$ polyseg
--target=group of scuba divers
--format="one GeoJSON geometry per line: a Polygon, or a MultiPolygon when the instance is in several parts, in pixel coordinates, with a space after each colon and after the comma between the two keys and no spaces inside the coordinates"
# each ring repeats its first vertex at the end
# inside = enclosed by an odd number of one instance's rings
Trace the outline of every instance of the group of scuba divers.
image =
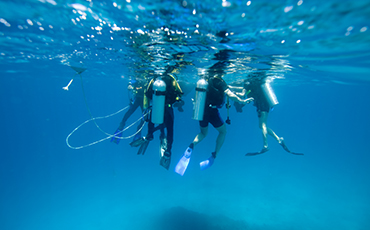
{"type": "MultiPolygon", "coordinates": [[[[297,155],[304,155],[300,153],[291,152],[287,147],[284,141],[283,137],[279,137],[272,129],[267,126],[267,119],[270,111],[278,102],[274,93],[269,83],[262,79],[255,79],[245,80],[242,86],[230,86],[222,79],[223,75],[216,72],[209,72],[207,76],[199,80],[196,85],[196,90],[195,99],[193,102],[193,119],[199,121],[200,131],[189,145],[174,169],[178,174],[183,175],[189,163],[192,152],[195,146],[199,143],[207,136],[209,123],[218,131],[215,149],[209,158],[200,163],[200,169],[204,170],[212,166],[224,142],[226,134],[226,125],[220,115],[219,110],[225,102],[225,96],[233,100],[237,112],[242,112],[242,107],[247,104],[253,101],[257,109],[259,120],[259,126],[262,131],[263,141],[263,147],[261,151],[252,153],[247,153],[246,156],[252,156],[264,153],[269,150],[267,138],[268,135],[272,136],[287,152],[297,155]]],[[[130,99],[130,105],[128,110],[124,116],[111,141],[118,144],[122,137],[122,132],[129,117],[140,107],[144,118],[138,126],[138,131],[130,145],[133,147],[140,147],[137,154],[144,154],[150,141],[153,140],[153,135],[155,131],[160,130],[160,165],[168,170],[171,162],[174,128],[174,111],[173,107],[177,107],[180,112],[183,111],[182,107],[184,103],[181,99],[183,92],[174,75],[179,69],[175,66],[168,66],[164,74],[152,78],[149,83],[143,80],[135,80],[130,82],[128,89],[136,95],[130,99]],[[148,132],[145,137],[141,137],[141,129],[144,125],[145,120],[148,122],[148,132]]]]}

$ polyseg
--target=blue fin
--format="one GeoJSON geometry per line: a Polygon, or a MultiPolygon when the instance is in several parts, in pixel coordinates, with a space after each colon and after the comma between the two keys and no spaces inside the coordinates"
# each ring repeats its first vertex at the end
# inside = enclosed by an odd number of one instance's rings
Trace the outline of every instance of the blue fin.
{"type": "Polygon", "coordinates": [[[192,153],[192,149],[189,147],[188,147],[183,155],[179,161],[175,168],[175,172],[181,175],[182,177],[185,172],[187,168],[190,161],[191,153],[192,153]]]}
{"type": "Polygon", "coordinates": [[[117,129],[114,134],[115,135],[111,138],[111,142],[113,142],[117,144],[119,144],[119,143],[122,138],[121,139],[123,131],[119,129],[117,129]]]}
{"type": "Polygon", "coordinates": [[[201,162],[200,165],[200,169],[203,170],[207,169],[212,166],[215,159],[212,155],[211,157],[210,157],[206,160],[201,162]]]}

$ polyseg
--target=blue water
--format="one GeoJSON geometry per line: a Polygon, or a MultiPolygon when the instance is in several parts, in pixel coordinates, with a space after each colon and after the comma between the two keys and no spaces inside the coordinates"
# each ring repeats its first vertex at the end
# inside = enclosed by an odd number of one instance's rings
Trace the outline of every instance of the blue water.
{"type": "MultiPolygon", "coordinates": [[[[1,122],[0,181],[0,229],[19,230],[110,229],[114,230],[135,229],[171,230],[176,229],[282,229],[303,230],[314,229],[361,230],[370,229],[370,152],[368,148],[370,107],[368,103],[370,96],[370,1],[195,1],[65,1],[42,0],[38,1],[0,1],[0,118],[1,122]],[[176,163],[199,130],[198,122],[191,119],[194,89],[184,97],[184,112],[175,111],[175,128],[172,163],[168,171],[159,165],[159,135],[155,136],[144,156],[136,155],[137,149],[129,146],[131,139],[123,140],[117,145],[107,141],[77,150],[67,147],[66,138],[78,125],[91,118],[84,99],[94,117],[106,116],[128,105],[127,86],[129,78],[160,73],[165,66],[185,61],[185,65],[177,75],[182,82],[194,84],[204,71],[218,61],[215,55],[225,49],[230,50],[224,79],[231,85],[256,72],[266,72],[273,80],[272,85],[280,103],[269,115],[268,124],[279,136],[283,136],[291,151],[304,152],[304,157],[287,153],[269,136],[270,151],[259,156],[245,157],[245,153],[261,150],[262,140],[255,107],[249,104],[238,114],[233,106],[230,110],[231,125],[227,126],[226,140],[213,166],[205,171],[200,171],[199,162],[209,157],[214,148],[217,131],[210,126],[208,136],[194,150],[188,169],[183,177],[173,172],[176,163]],[[80,78],[70,66],[86,68],[80,78]],[[185,53],[182,60],[173,58],[177,53],[185,53]],[[216,35],[221,31],[227,31],[229,36],[216,35]],[[62,89],[73,79],[68,91],[62,89]]],[[[76,131],[68,141],[73,146],[83,146],[106,137],[90,122],[76,131]]],[[[97,121],[103,131],[113,133],[122,118],[121,114],[97,121]]],[[[141,115],[137,110],[128,123],[136,121],[141,115]]],[[[124,132],[125,137],[136,132],[134,127],[124,132]]],[[[227,111],[223,108],[220,115],[226,120],[227,111]]]]}

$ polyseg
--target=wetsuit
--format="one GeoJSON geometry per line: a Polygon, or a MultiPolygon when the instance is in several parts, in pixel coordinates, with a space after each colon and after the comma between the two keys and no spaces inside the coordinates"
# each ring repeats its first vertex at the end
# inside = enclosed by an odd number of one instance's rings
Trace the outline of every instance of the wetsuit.
{"type": "Polygon", "coordinates": [[[208,85],[206,101],[203,120],[199,122],[200,126],[204,128],[208,126],[208,123],[211,123],[213,127],[217,128],[222,126],[224,123],[220,115],[218,108],[222,107],[222,106],[224,102],[225,95],[224,90],[228,89],[228,85],[226,83],[222,78],[216,77],[212,77],[208,79],[208,85]]]}
{"type": "MultiPolygon", "coordinates": [[[[147,139],[149,140],[153,138],[153,133],[160,128],[161,132],[161,139],[164,133],[163,134],[164,127],[166,130],[167,146],[167,150],[170,154],[171,152],[173,141],[174,116],[173,105],[176,101],[180,100],[181,95],[183,94],[181,89],[176,80],[171,74],[166,74],[160,78],[165,82],[166,86],[165,101],[164,120],[163,124],[159,125],[160,126],[155,127],[154,123],[151,122],[151,118],[148,124],[148,132],[147,139]]],[[[149,84],[147,90],[145,94],[149,99],[152,99],[153,91],[153,85],[155,78],[149,84]]]]}
{"type": "MultiPolygon", "coordinates": [[[[124,127],[129,117],[135,112],[138,107],[140,107],[142,112],[143,112],[143,100],[144,96],[145,84],[143,81],[136,81],[136,82],[132,84],[131,83],[129,84],[133,87],[132,92],[132,96],[130,99],[130,103],[128,111],[125,114],[120,124],[120,129],[122,130],[124,127]]],[[[144,121],[142,120],[138,126],[138,129],[142,126],[144,121]]]]}

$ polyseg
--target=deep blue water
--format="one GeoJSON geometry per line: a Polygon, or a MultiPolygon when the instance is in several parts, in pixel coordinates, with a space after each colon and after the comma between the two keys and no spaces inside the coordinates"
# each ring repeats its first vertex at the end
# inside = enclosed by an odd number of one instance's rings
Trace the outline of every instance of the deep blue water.
{"type": "MultiPolygon", "coordinates": [[[[113,229],[146,229],[161,230],[184,229],[339,229],[370,230],[370,152],[368,148],[370,107],[369,31],[370,1],[329,1],[325,2],[263,1],[230,1],[231,7],[222,7],[222,0],[213,5],[208,1],[174,1],[133,1],[107,2],[1,1],[0,20],[0,70],[1,76],[0,93],[1,147],[0,156],[0,228],[12,230],[113,229]],[[144,157],[136,155],[137,149],[129,146],[131,139],[121,141],[119,145],[106,141],[78,150],[68,148],[65,138],[80,124],[90,118],[81,86],[81,80],[68,65],[88,68],[81,74],[87,102],[93,116],[106,116],[128,105],[127,84],[130,77],[143,75],[148,71],[159,72],[165,65],[177,62],[170,57],[180,46],[182,52],[191,46],[193,51],[185,52],[184,60],[193,63],[183,68],[178,75],[180,80],[194,84],[205,69],[216,62],[214,58],[217,52],[224,49],[233,49],[224,79],[230,84],[245,78],[250,72],[264,71],[275,77],[272,85],[280,103],[269,115],[268,125],[280,136],[284,137],[289,148],[306,155],[297,156],[287,153],[269,136],[270,151],[259,156],[245,157],[245,153],[261,150],[262,140],[255,107],[247,104],[242,113],[236,113],[234,106],[230,110],[231,125],[227,126],[226,140],[213,166],[205,171],[200,171],[199,162],[209,157],[214,148],[217,131],[210,126],[208,136],[194,150],[188,169],[183,177],[174,172],[175,164],[199,130],[198,122],[191,119],[194,89],[185,98],[184,112],[175,111],[175,132],[171,167],[168,171],[159,165],[159,137],[157,132],[144,157]],[[173,31],[189,31],[199,27],[199,34],[193,32],[191,38],[181,35],[176,41],[140,34],[139,29],[151,31],[170,24],[173,31]],[[111,32],[104,22],[101,36],[90,29],[99,25],[100,20],[119,26],[130,28],[133,33],[120,31],[111,32]],[[222,44],[215,34],[226,28],[235,33],[228,42],[222,44]],[[87,19],[73,22],[79,10],[87,13],[87,19]],[[62,89],[74,77],[68,92],[62,89]],[[95,34],[95,40],[87,41],[87,35],[95,34]]],[[[74,146],[85,145],[106,137],[90,122],[71,136],[70,144],[74,146]]],[[[121,114],[97,121],[104,131],[113,133],[122,118],[121,114]]],[[[128,121],[133,123],[141,114],[138,110],[128,121]]],[[[135,128],[125,131],[124,136],[135,132],[135,128]]],[[[221,115],[226,120],[226,109],[222,108],[221,115]]]]}

